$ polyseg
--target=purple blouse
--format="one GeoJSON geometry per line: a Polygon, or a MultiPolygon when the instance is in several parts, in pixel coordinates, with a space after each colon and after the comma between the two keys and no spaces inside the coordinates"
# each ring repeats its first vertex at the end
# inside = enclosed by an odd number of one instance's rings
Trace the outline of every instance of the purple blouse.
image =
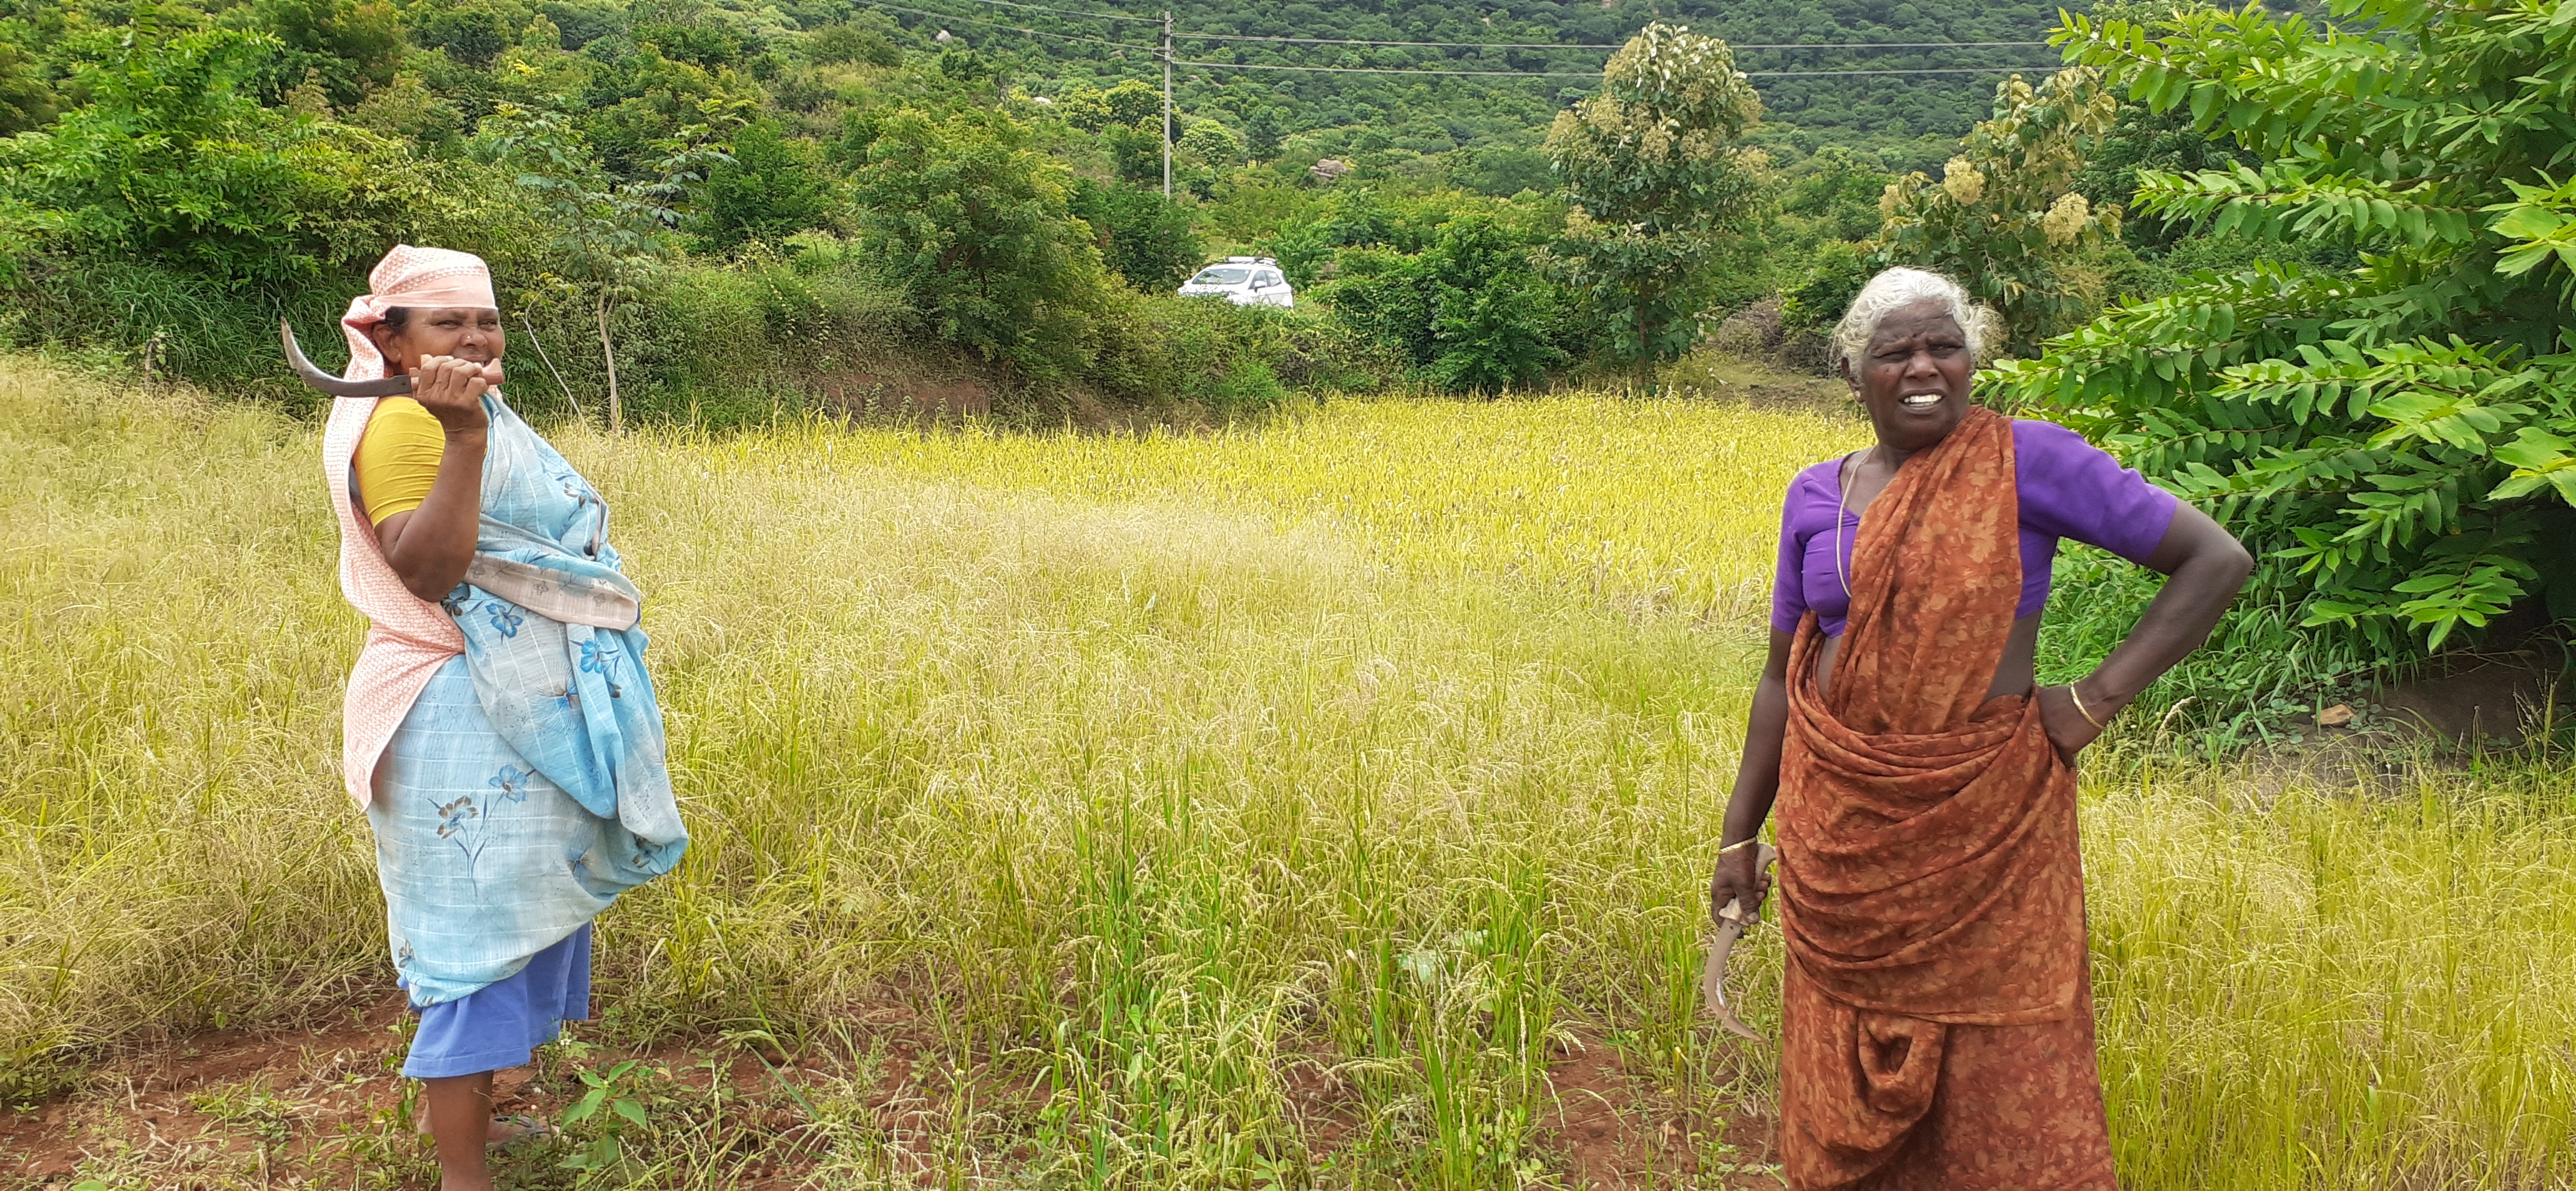
{"type": "MultiPolygon", "coordinates": [[[[2173,519],[2178,499],[2117,462],[2074,432],[2049,422],[2017,419],[2013,422],[2023,584],[2016,617],[2031,615],[2044,607],[2059,538],[2072,538],[2141,564],[2160,544],[2173,519]]],[[[1792,481],[1785,502],[1771,618],[1775,629],[1794,633],[1804,612],[1813,607],[1827,636],[1843,633],[1850,597],[1845,583],[1861,517],[1845,510],[1839,536],[1835,531],[1842,458],[1804,468],[1792,481]]]]}

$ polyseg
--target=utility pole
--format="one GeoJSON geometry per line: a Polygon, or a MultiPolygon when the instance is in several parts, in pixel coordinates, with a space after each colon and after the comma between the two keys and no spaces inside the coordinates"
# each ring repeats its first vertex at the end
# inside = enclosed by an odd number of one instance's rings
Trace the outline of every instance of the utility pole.
{"type": "Polygon", "coordinates": [[[1172,81],[1172,12],[1167,9],[1164,14],[1161,55],[1163,62],[1163,97],[1164,103],[1162,149],[1163,194],[1168,203],[1172,195],[1171,150],[1173,134],[1172,81]]]}

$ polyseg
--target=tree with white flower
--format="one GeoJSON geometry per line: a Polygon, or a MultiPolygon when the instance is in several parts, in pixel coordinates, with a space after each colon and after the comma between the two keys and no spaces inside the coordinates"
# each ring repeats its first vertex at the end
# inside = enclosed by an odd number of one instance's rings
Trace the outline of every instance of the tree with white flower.
{"type": "Polygon", "coordinates": [[[1657,22],[1637,33],[1606,65],[1600,92],[1559,113],[1544,142],[1570,207],[1562,240],[1546,257],[1567,283],[1588,295],[1611,334],[1614,357],[1641,365],[1680,354],[1697,336],[1707,264],[1730,237],[1748,226],[1759,204],[1759,155],[1732,143],[1761,116],[1760,100],[1723,41],[1657,22]]]}
{"type": "Polygon", "coordinates": [[[1945,272],[2003,313],[2016,354],[2089,314],[2091,306],[2067,267],[2082,250],[2117,234],[2121,209],[2116,203],[2095,204],[2072,185],[2092,146],[2112,127],[2118,106],[2093,69],[2075,68],[2055,73],[2035,88],[2017,75],[1998,86],[1993,118],[1975,125],[1937,184],[1919,171],[1890,184],[1881,200],[1882,230],[1871,243],[1873,268],[1905,264],[1945,272]]]}

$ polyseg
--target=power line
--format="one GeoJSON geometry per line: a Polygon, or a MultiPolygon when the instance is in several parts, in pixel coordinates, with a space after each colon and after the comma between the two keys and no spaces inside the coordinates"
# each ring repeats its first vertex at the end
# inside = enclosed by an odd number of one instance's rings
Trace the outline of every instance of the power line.
{"type": "Polygon", "coordinates": [[[2040,66],[2007,66],[1964,68],[1940,68],[1861,70],[1771,71],[1744,72],[1750,77],[1806,77],[1885,76],[1939,74],[2052,73],[2066,69],[2062,63],[2040,66]]]}
{"type": "MultiPolygon", "coordinates": [[[[1362,73],[1441,76],[1502,76],[1531,78],[1560,77],[1600,78],[1599,71],[1531,71],[1463,70],[1314,66],[1175,60],[1174,65],[1208,68],[1343,73],[1362,73]]],[[[1769,71],[1742,72],[1748,77],[1804,77],[1893,76],[1936,74],[2052,73],[2065,68],[2054,64],[2045,66],[2016,66],[1865,70],[1769,71]]]]}
{"type": "MultiPolygon", "coordinates": [[[[1216,69],[1475,77],[1598,77],[1598,71],[1530,71],[1326,66],[1222,62],[1172,59],[1172,65],[1216,69]]],[[[873,0],[860,0],[871,7],[940,20],[986,26],[1028,36],[1154,53],[1158,47],[1034,29],[982,18],[925,10],[873,0]]],[[[1748,77],[1888,76],[2017,73],[2052,73],[2062,66],[1931,68],[1872,70],[1746,71],[1748,77]]],[[[1328,39],[1254,38],[1225,35],[1174,34],[1178,40],[1263,40],[1323,44],[1434,48],[1558,48],[1593,49],[1617,47],[1544,43],[1464,43],[1344,41],[1328,39]]],[[[1820,43],[1745,44],[1737,49],[1835,48],[1953,48],[2039,45],[2031,42],[1994,42],[1990,43],[1858,43],[1851,45],[1820,43]]],[[[1002,3],[1012,7],[1079,16],[1102,16],[1009,0],[972,0],[978,3],[1002,3]]]]}
{"type": "MultiPolygon", "coordinates": [[[[1255,42],[1383,47],[1510,49],[1619,50],[1626,43],[1465,43],[1422,41],[1391,41],[1303,37],[1175,33],[1175,40],[1230,42],[1255,42]]],[[[1997,41],[1989,42],[1851,43],[1727,43],[1731,49],[1752,50],[1832,49],[1933,49],[2011,47],[2035,47],[2049,44],[2044,41],[1997,41]]]]}
{"type": "Polygon", "coordinates": [[[1159,17],[1090,12],[1057,8],[1044,5],[1024,3],[1019,0],[971,0],[976,3],[998,4],[1010,7],[1046,12],[1062,16],[1116,21],[1147,22],[1159,21],[1159,17]]]}
{"type": "Polygon", "coordinates": [[[1085,36],[1048,32],[985,19],[931,11],[884,3],[879,0],[859,0],[871,7],[933,18],[938,20],[990,26],[1029,36],[1102,45],[1151,53],[1157,48],[1150,45],[1138,45],[1085,36]]]}
{"type": "Polygon", "coordinates": [[[1175,60],[1173,65],[1225,69],[1239,69],[1289,71],[1429,75],[1600,78],[1600,71],[1547,71],[1457,70],[1310,66],[1252,63],[1231,63],[1185,60],[1175,60]]]}

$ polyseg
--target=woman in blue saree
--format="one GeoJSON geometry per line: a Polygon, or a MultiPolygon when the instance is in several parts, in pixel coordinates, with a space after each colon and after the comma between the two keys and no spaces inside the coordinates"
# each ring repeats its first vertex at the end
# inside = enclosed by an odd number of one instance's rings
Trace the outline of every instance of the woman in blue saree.
{"type": "Polygon", "coordinates": [[[403,1072],[421,1080],[446,1191],[480,1191],[491,1186],[484,1147],[544,1127],[490,1115],[494,1071],[528,1063],[564,1020],[588,1017],[591,921],[620,894],[674,867],[687,844],[666,770],[661,719],[643,660],[640,597],[607,541],[607,507],[587,482],[504,402],[499,387],[505,342],[487,268],[470,254],[398,245],[370,274],[374,291],[355,300],[343,321],[353,354],[347,379],[412,376],[410,398],[338,398],[324,439],[325,473],[342,531],[341,586],[371,625],[347,691],[343,756],[349,792],[371,819],[396,973],[420,1021],[403,1072]]]}

